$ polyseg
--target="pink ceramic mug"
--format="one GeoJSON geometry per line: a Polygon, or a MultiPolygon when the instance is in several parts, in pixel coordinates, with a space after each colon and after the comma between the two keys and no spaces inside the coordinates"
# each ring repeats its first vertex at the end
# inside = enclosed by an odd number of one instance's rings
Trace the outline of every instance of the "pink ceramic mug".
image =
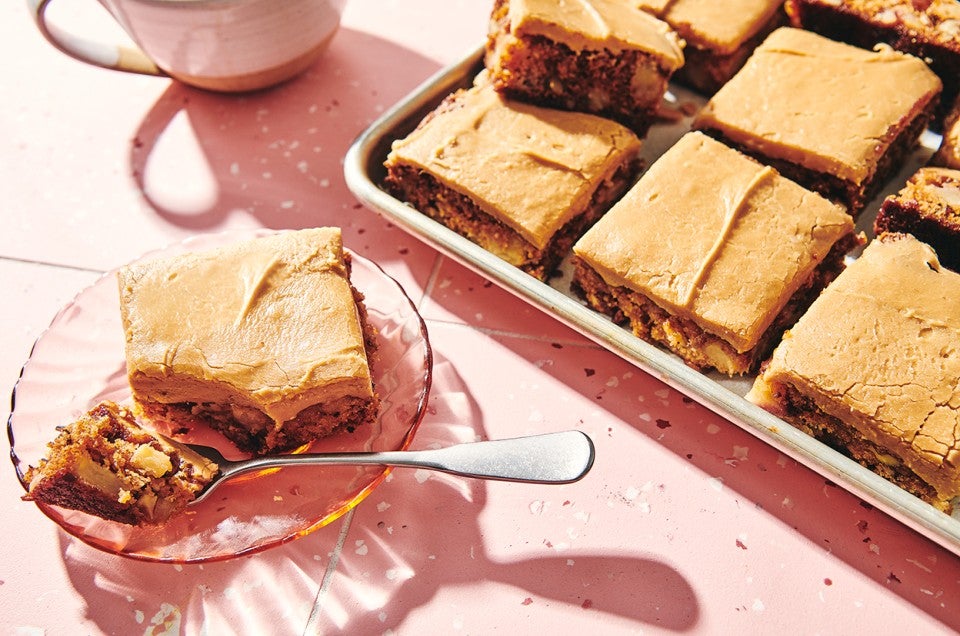
{"type": "Polygon", "coordinates": [[[345,0],[99,0],[127,33],[139,49],[91,41],[72,33],[47,19],[46,11],[52,0],[27,0],[39,28],[48,41],[65,53],[90,64],[123,71],[170,76],[193,86],[224,92],[249,91],[267,87],[294,77],[311,66],[325,49],[338,27],[345,0]]]}

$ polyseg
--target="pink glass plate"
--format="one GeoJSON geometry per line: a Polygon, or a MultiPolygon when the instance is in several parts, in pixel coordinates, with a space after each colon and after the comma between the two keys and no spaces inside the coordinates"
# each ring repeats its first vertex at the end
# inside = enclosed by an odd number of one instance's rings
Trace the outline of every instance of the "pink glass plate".
{"type": "MultiPolygon", "coordinates": [[[[72,535],[99,549],[143,560],[184,563],[220,560],[259,551],[300,537],[337,519],[365,498],[386,476],[390,469],[375,467],[289,467],[227,482],[207,499],[189,507],[186,513],[159,527],[136,528],[56,506],[37,504],[44,513],[72,535]]],[[[130,403],[115,270],[85,290],[60,311],[44,334],[38,339],[14,389],[8,427],[12,461],[25,488],[23,472],[43,456],[59,425],[66,424],[102,400],[130,403]]],[[[425,411],[431,381],[432,355],[424,322],[400,285],[374,263],[352,253],[352,283],[364,294],[369,319],[379,331],[379,354],[372,370],[382,402],[378,422],[311,444],[310,452],[401,450],[409,445],[425,411]]],[[[268,229],[200,236],[147,255],[145,259],[204,249],[270,233],[268,229]]],[[[179,439],[216,446],[230,459],[242,456],[231,444],[214,432],[194,430],[179,439]]]]}

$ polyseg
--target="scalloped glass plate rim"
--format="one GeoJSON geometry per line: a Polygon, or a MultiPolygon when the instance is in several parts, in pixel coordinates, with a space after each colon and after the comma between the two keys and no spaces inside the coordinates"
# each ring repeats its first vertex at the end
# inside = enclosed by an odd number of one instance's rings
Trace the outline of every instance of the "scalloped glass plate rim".
{"type": "MultiPolygon", "coordinates": [[[[395,387],[381,397],[384,403],[375,430],[364,441],[366,448],[383,436],[382,425],[385,417],[398,418],[403,430],[389,431],[398,440],[385,450],[402,450],[408,448],[425,414],[432,380],[432,354],[425,323],[403,287],[378,264],[345,247],[353,261],[354,279],[369,277],[373,284],[383,284],[396,295],[392,299],[404,313],[401,324],[389,324],[385,317],[378,317],[379,302],[387,300],[365,294],[368,313],[377,328],[389,327],[386,337],[391,339],[410,338],[409,347],[400,354],[417,353],[412,362],[421,373],[419,377],[409,378],[410,390],[415,392],[413,403],[390,404],[395,387]],[[411,328],[416,331],[411,339],[411,328]]],[[[295,527],[273,537],[248,537],[241,548],[210,554],[170,556],[114,545],[100,536],[89,534],[89,527],[106,528],[108,532],[137,533],[142,530],[99,519],[86,514],[36,502],[38,508],[70,535],[102,551],[144,561],[179,563],[199,563],[223,560],[256,553],[302,537],[340,518],[366,498],[388,475],[392,469],[385,467],[372,467],[348,481],[359,483],[343,501],[334,501],[332,510],[294,523],[295,527]]],[[[117,268],[105,273],[61,308],[36,340],[11,392],[10,414],[7,419],[7,432],[11,459],[19,482],[26,489],[22,467],[25,457],[17,452],[17,438],[23,431],[18,428],[24,396],[34,379],[34,368],[46,362],[37,358],[47,339],[53,338],[59,328],[88,296],[103,291],[116,278],[117,268]]],[[[149,252],[134,260],[138,262],[180,253],[199,250],[285,231],[257,228],[196,235],[149,252]]],[[[402,354],[389,369],[374,367],[375,378],[382,380],[408,357],[402,354]]],[[[110,335],[121,340],[121,349],[114,354],[108,351],[105,357],[123,365],[122,336],[121,332],[110,335]]],[[[68,405],[85,399],[91,402],[100,401],[92,395],[78,395],[67,399],[68,405]]],[[[251,481],[240,479],[223,485],[220,489],[241,488],[251,481]]],[[[340,449],[316,448],[316,443],[309,450],[361,450],[352,445],[340,449]]],[[[224,441],[217,445],[227,454],[236,452],[224,441]]],[[[51,425],[47,442],[53,439],[53,426],[68,423],[57,421],[51,425]]],[[[317,468],[298,468],[301,476],[317,468]]],[[[344,443],[347,435],[337,435],[336,444],[344,443]]],[[[106,320],[119,322],[119,312],[106,320]]],[[[86,407],[74,407],[74,417],[90,404],[86,407]]],[[[365,292],[363,284],[356,284],[361,293],[365,292]]],[[[211,443],[209,435],[200,442],[211,443]]],[[[300,494],[291,490],[291,499],[300,494]]],[[[237,530],[228,525],[226,532],[237,530]]],[[[202,501],[197,508],[208,505],[202,501]]],[[[291,469],[282,469],[278,475],[291,469]]]]}

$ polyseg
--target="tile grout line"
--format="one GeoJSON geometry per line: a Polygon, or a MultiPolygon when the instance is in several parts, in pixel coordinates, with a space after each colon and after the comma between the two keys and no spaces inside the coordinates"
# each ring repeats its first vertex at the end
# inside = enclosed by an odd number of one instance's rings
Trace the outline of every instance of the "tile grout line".
{"type": "Polygon", "coordinates": [[[319,633],[317,624],[323,609],[323,602],[332,583],[332,579],[337,569],[340,556],[352,523],[356,508],[352,508],[343,518],[343,523],[335,545],[333,549],[322,580],[314,600],[313,606],[307,620],[303,633],[306,636],[319,633]]]}
{"type": "Polygon", "coordinates": [[[430,318],[425,318],[426,322],[441,324],[453,327],[466,329],[487,335],[499,337],[559,344],[585,348],[596,348],[603,349],[603,347],[588,339],[586,343],[575,341],[570,339],[558,338],[527,333],[523,333],[497,329],[473,326],[465,323],[449,320],[445,320],[430,318]]]}
{"type": "Polygon", "coordinates": [[[427,302],[434,302],[431,295],[436,285],[436,282],[439,277],[443,264],[444,256],[438,253],[435,258],[426,282],[424,289],[417,307],[418,312],[422,312],[427,302]]]}
{"type": "MultiPolygon", "coordinates": [[[[591,341],[586,344],[569,340],[503,330],[472,326],[468,324],[447,320],[434,319],[423,317],[426,322],[431,322],[469,329],[483,334],[502,337],[562,344],[587,348],[603,348],[591,341]]],[[[427,303],[436,302],[431,296],[441,272],[445,256],[438,253],[432,267],[416,310],[422,314],[427,303]]]]}
{"type": "Polygon", "coordinates": [[[107,270],[92,267],[88,267],[57,263],[21,258],[4,256],[0,256],[0,261],[5,261],[11,263],[43,266],[53,268],[100,274],[104,274],[107,270]]]}

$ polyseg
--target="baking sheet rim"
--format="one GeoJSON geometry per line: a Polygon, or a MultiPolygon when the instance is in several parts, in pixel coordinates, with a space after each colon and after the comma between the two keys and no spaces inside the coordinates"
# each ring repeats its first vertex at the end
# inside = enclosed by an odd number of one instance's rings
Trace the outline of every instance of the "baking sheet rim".
{"type": "Polygon", "coordinates": [[[482,59],[482,48],[440,70],[388,110],[355,139],[344,157],[344,175],[348,188],[365,205],[432,247],[564,323],[571,328],[747,431],[780,451],[873,505],[960,557],[960,521],[947,515],[752,403],[709,377],[686,366],[679,358],[641,340],[572,297],[526,274],[380,189],[376,167],[381,168],[390,142],[409,131],[424,113],[455,88],[466,84],[482,59]]]}

